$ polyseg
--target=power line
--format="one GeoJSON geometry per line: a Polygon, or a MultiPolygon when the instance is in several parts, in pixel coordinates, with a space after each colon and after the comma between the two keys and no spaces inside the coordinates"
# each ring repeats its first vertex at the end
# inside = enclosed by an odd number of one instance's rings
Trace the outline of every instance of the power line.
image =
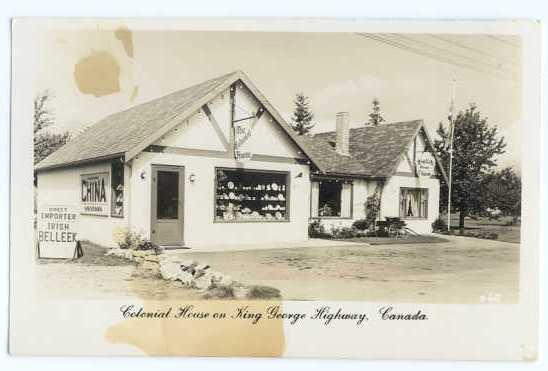
{"type": "MultiPolygon", "coordinates": [[[[456,53],[448,49],[442,48],[417,39],[413,39],[409,37],[403,35],[395,34],[394,36],[416,43],[421,44],[429,48],[440,51],[445,54],[449,54],[472,62],[473,64],[480,63],[490,68],[495,68],[500,69],[500,66],[497,64],[494,65],[488,62],[483,61],[476,58],[456,53]]],[[[506,71],[512,73],[514,71],[506,71]]]]}
{"type": "Polygon", "coordinates": [[[494,60],[500,59],[504,60],[506,64],[511,64],[517,67],[518,63],[515,61],[491,54],[484,51],[480,49],[474,48],[459,42],[438,35],[432,34],[428,34],[427,36],[431,37],[457,47],[474,52],[475,53],[483,55],[488,57],[494,60]]]}
{"type": "MultiPolygon", "coordinates": [[[[394,47],[425,57],[449,64],[476,71],[482,73],[488,73],[500,78],[512,80],[516,80],[515,76],[509,76],[500,71],[489,68],[478,68],[478,65],[466,63],[461,60],[457,60],[446,55],[441,55],[438,53],[434,53],[415,46],[410,45],[408,43],[387,38],[381,34],[375,34],[357,33],[361,36],[394,47]]],[[[442,52],[446,53],[448,50],[438,47],[442,52]]],[[[477,60],[473,61],[477,63],[477,60]]]]}

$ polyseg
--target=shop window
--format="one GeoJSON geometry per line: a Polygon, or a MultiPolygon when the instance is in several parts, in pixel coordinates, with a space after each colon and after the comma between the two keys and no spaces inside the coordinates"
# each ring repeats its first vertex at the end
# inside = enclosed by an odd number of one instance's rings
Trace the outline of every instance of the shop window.
{"type": "Polygon", "coordinates": [[[117,160],[111,164],[111,190],[112,188],[111,197],[111,215],[115,217],[123,217],[124,182],[124,165],[121,161],[117,160]]]}
{"type": "Polygon", "coordinates": [[[223,169],[216,169],[216,181],[215,220],[225,222],[266,221],[289,221],[289,173],[238,169],[223,169]]]}
{"type": "Polygon", "coordinates": [[[400,193],[400,217],[408,219],[416,218],[423,219],[427,218],[428,202],[428,189],[412,188],[401,188],[400,193]]]}
{"type": "Polygon", "coordinates": [[[317,198],[318,206],[316,216],[321,217],[328,217],[351,218],[351,190],[352,184],[341,180],[332,179],[334,180],[321,180],[318,184],[318,194],[317,198]]]}

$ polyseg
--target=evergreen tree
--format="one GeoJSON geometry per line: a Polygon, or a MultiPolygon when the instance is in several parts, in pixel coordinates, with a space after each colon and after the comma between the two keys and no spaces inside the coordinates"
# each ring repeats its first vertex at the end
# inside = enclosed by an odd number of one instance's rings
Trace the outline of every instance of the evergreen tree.
{"type": "Polygon", "coordinates": [[[48,156],[62,146],[67,143],[70,138],[70,134],[66,132],[59,134],[55,134],[47,131],[46,128],[54,124],[54,117],[48,105],[52,98],[50,92],[46,90],[35,97],[34,102],[34,121],[33,125],[34,129],[34,163],[36,164],[48,156]]]}
{"type": "Polygon", "coordinates": [[[311,129],[316,125],[312,123],[313,114],[310,110],[308,98],[303,93],[297,93],[294,102],[295,106],[293,114],[291,121],[291,125],[294,130],[300,135],[308,135],[311,129]]]}
{"type": "MultiPolygon", "coordinates": [[[[454,121],[452,183],[452,209],[447,212],[459,211],[459,228],[463,233],[465,217],[482,211],[485,206],[485,200],[486,194],[484,186],[485,178],[496,165],[496,156],[505,152],[506,144],[503,137],[498,138],[498,130],[496,126],[490,127],[487,123],[487,119],[481,117],[476,105],[472,104],[464,112],[460,111],[454,121]]],[[[440,122],[437,132],[439,139],[434,140],[434,146],[440,158],[447,173],[449,168],[450,131],[440,122]]],[[[447,206],[447,185],[440,188],[442,206],[447,206]]]]}
{"type": "Polygon", "coordinates": [[[381,123],[385,121],[381,114],[380,109],[380,103],[378,99],[374,98],[372,102],[372,113],[369,114],[369,119],[368,123],[371,125],[376,126],[381,123]]]}

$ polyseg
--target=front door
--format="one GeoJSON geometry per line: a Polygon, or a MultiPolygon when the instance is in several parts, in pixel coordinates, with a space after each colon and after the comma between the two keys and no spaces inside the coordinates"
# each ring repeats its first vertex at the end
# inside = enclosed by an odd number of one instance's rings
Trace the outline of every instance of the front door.
{"type": "Polygon", "coordinates": [[[152,172],[152,240],[155,244],[165,246],[183,246],[183,199],[184,167],[153,165],[152,172]]]}

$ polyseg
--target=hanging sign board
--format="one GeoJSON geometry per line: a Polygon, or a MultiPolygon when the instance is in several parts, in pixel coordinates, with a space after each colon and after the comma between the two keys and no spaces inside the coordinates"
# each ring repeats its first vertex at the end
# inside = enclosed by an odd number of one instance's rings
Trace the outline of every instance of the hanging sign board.
{"type": "Polygon", "coordinates": [[[70,259],[79,257],[80,254],[77,248],[79,246],[77,230],[78,213],[75,207],[54,205],[41,205],[37,214],[37,231],[38,253],[40,258],[63,258],[70,259]]]}
{"type": "Polygon", "coordinates": [[[242,147],[251,135],[252,130],[251,128],[251,124],[250,120],[240,121],[241,122],[234,123],[235,143],[235,148],[234,146],[236,160],[240,161],[244,161],[251,160],[252,156],[252,153],[248,151],[242,151],[242,147]]]}
{"type": "Polygon", "coordinates": [[[109,207],[108,196],[110,187],[109,182],[109,175],[108,171],[103,173],[87,174],[81,175],[81,213],[84,214],[90,215],[109,216],[109,207]]]}
{"type": "Polygon", "coordinates": [[[435,166],[436,162],[433,156],[430,152],[423,152],[417,156],[416,163],[416,171],[418,177],[430,177],[435,175],[435,166]]]}

